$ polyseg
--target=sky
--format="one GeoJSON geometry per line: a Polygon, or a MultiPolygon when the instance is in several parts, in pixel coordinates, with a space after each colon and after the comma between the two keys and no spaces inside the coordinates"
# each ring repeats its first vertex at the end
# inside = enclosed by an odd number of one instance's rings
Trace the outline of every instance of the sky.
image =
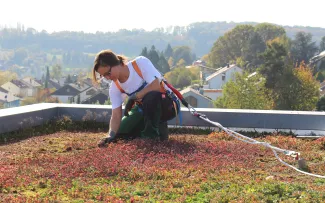
{"type": "Polygon", "coordinates": [[[49,32],[66,30],[73,31],[82,31],[95,33],[97,31],[116,31],[120,29],[125,29],[142,28],[146,30],[151,30],[158,27],[165,27],[178,25],[185,26],[195,22],[215,22],[219,21],[234,22],[267,22],[276,24],[293,26],[295,25],[325,28],[325,16],[324,12],[325,4],[325,0],[232,0],[163,0],[159,1],[155,0],[78,0],[2,0],[0,4],[0,27],[16,27],[17,23],[23,24],[25,28],[30,27],[34,28],[39,31],[44,30],[49,32]]]}

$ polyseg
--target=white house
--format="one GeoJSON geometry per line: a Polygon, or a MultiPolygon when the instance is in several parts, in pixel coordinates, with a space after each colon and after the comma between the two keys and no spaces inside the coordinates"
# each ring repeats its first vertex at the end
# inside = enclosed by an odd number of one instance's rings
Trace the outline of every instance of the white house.
{"type": "Polygon", "coordinates": [[[29,86],[23,82],[19,80],[12,80],[2,85],[1,87],[9,92],[10,92],[15,96],[23,97],[27,97],[28,96],[28,92],[29,86]]]}
{"type": "Polygon", "coordinates": [[[22,79],[23,81],[24,82],[28,84],[33,86],[34,87],[42,87],[42,85],[40,81],[38,81],[31,77],[26,77],[22,79]]]}
{"type": "Polygon", "coordinates": [[[20,98],[13,95],[13,94],[6,90],[0,87],[0,103],[2,103],[4,108],[16,107],[20,106],[20,100],[21,100],[20,98]]]}
{"type": "Polygon", "coordinates": [[[73,100],[74,102],[72,103],[77,103],[78,99],[79,96],[80,98],[80,102],[82,102],[87,99],[91,97],[96,94],[97,94],[98,90],[94,87],[87,87],[89,88],[85,89],[81,92],[75,96],[74,96],[73,100]]]}
{"type": "Polygon", "coordinates": [[[29,88],[27,90],[27,96],[32,97],[36,97],[40,88],[42,88],[42,85],[40,81],[36,81],[34,78],[30,77],[26,77],[21,80],[21,81],[26,84],[29,88]]]}
{"type": "Polygon", "coordinates": [[[228,66],[221,68],[206,78],[207,86],[208,89],[223,89],[224,84],[228,82],[230,80],[234,80],[235,78],[235,73],[242,73],[243,71],[241,68],[233,64],[233,65],[228,66]]]}

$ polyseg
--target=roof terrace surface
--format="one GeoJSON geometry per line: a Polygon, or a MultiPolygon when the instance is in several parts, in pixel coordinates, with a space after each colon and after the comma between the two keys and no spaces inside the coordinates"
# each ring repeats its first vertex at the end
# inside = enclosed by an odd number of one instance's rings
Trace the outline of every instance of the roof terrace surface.
{"type": "MultiPolygon", "coordinates": [[[[252,145],[236,140],[222,132],[216,132],[201,136],[189,134],[177,135],[171,134],[169,141],[157,142],[150,140],[138,139],[110,144],[107,148],[97,148],[96,143],[106,132],[76,132],[63,131],[41,136],[33,137],[21,141],[0,146],[0,199],[5,202],[71,202],[76,201],[99,202],[143,202],[147,201],[182,202],[241,202],[296,201],[309,202],[320,202],[324,200],[324,179],[315,178],[299,173],[292,169],[285,166],[276,160],[271,150],[266,149],[258,145],[252,145]]],[[[322,159],[325,155],[324,146],[325,138],[310,141],[277,134],[270,134],[256,140],[264,141],[280,147],[288,147],[299,150],[309,164],[308,170],[318,174],[325,174],[325,169],[322,159]]],[[[283,160],[295,165],[295,159],[281,155],[283,160]]]]}

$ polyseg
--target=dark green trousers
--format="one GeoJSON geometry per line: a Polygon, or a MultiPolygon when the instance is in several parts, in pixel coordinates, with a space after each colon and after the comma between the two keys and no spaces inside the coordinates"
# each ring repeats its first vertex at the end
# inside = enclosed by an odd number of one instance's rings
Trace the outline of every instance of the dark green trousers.
{"type": "Polygon", "coordinates": [[[149,92],[143,99],[141,106],[135,105],[130,111],[128,116],[124,116],[121,121],[120,127],[117,133],[117,138],[128,139],[132,139],[138,137],[144,138],[159,139],[164,140],[168,139],[168,128],[166,120],[160,120],[165,117],[161,115],[168,111],[173,111],[172,106],[173,105],[171,100],[166,100],[166,97],[162,98],[162,94],[158,92],[149,92]]]}
{"type": "Polygon", "coordinates": [[[133,138],[137,137],[148,138],[159,138],[159,120],[160,114],[158,108],[155,115],[156,119],[152,120],[147,117],[144,117],[143,113],[143,109],[141,108],[137,105],[135,105],[130,111],[128,116],[124,116],[121,121],[120,127],[117,134],[122,137],[127,138],[133,138]]]}

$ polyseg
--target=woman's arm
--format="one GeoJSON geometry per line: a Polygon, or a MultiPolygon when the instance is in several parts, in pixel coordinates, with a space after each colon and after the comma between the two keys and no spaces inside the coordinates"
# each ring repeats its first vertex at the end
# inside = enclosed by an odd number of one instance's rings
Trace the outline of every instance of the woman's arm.
{"type": "Polygon", "coordinates": [[[110,121],[110,129],[108,133],[110,135],[111,135],[111,131],[113,131],[115,135],[116,134],[119,128],[121,122],[122,116],[122,106],[119,107],[112,110],[112,115],[110,121]]]}
{"type": "Polygon", "coordinates": [[[159,79],[157,78],[148,85],[140,91],[137,93],[136,94],[136,98],[138,99],[142,99],[148,92],[153,91],[160,91],[161,87],[159,81],[159,79]]]}

